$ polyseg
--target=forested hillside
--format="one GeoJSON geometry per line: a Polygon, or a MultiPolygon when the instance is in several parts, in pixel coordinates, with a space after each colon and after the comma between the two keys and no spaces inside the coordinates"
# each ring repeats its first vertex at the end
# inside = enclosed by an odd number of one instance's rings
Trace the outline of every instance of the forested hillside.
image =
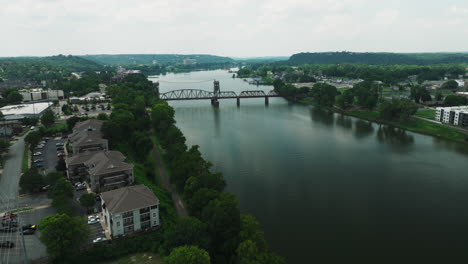
{"type": "Polygon", "coordinates": [[[82,58],[69,55],[70,56],[58,55],[59,56],[43,57],[26,57],[4,58],[0,58],[0,78],[12,80],[54,80],[69,76],[71,72],[98,71],[103,70],[103,66],[95,62],[82,58]]]}
{"type": "Polygon", "coordinates": [[[468,63],[468,53],[365,53],[343,52],[326,52],[324,53],[300,53],[292,55],[288,61],[288,64],[292,65],[311,64],[333,64],[342,63],[365,64],[381,65],[402,64],[421,65],[438,64],[461,63],[468,63]]]}
{"type": "Polygon", "coordinates": [[[167,65],[184,64],[184,59],[186,64],[200,64],[223,63],[227,63],[234,62],[232,58],[209,55],[188,55],[166,54],[119,54],[117,55],[85,55],[80,57],[87,59],[103,64],[108,65],[141,65],[139,64],[147,65],[156,64],[163,65],[167,65]]]}

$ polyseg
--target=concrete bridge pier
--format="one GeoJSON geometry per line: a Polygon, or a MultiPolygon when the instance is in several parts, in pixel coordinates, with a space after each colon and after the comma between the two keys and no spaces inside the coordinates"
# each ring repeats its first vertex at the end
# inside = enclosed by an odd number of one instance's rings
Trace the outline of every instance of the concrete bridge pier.
{"type": "Polygon", "coordinates": [[[219,107],[219,103],[218,99],[211,99],[211,105],[214,107],[219,107]]]}
{"type": "Polygon", "coordinates": [[[235,98],[237,99],[237,106],[240,106],[240,98],[239,97],[235,98]]]}
{"type": "Polygon", "coordinates": [[[265,98],[265,105],[269,105],[269,98],[267,95],[265,98]]]}

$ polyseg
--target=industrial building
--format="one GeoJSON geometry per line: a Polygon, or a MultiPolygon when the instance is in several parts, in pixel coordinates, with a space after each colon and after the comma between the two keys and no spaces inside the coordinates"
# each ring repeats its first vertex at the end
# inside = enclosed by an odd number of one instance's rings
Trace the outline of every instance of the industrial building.
{"type": "Polygon", "coordinates": [[[42,102],[38,103],[24,104],[15,105],[11,105],[5,106],[0,109],[6,120],[20,120],[25,118],[38,117],[40,116],[48,109],[53,105],[51,102],[42,102]]]}
{"type": "Polygon", "coordinates": [[[54,100],[59,100],[64,99],[64,94],[63,90],[44,90],[40,88],[35,88],[37,89],[25,89],[17,91],[23,96],[23,102],[41,101],[54,100]]]}
{"type": "Polygon", "coordinates": [[[468,126],[468,106],[458,106],[456,107],[440,107],[436,108],[435,120],[440,121],[440,122],[464,127],[468,126]]]}

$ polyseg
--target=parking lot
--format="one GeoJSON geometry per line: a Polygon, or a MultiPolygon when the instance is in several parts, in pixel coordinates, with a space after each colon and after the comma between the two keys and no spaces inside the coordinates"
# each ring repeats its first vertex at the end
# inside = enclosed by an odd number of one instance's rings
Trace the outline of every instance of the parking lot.
{"type": "Polygon", "coordinates": [[[57,156],[57,149],[56,144],[59,143],[65,143],[66,139],[63,139],[59,137],[55,137],[57,138],[49,138],[46,142],[44,146],[45,147],[35,149],[33,153],[41,152],[41,155],[39,155],[33,156],[33,161],[36,160],[41,159],[42,161],[36,163],[40,163],[43,165],[42,169],[45,173],[46,174],[50,172],[56,172],[55,167],[57,164],[59,158],[57,156]]]}
{"type": "MultiPolygon", "coordinates": [[[[24,245],[26,249],[26,255],[29,260],[32,260],[47,256],[46,252],[46,248],[39,240],[40,231],[38,229],[33,235],[24,235],[24,244],[18,226],[18,231],[9,233],[0,232],[0,242],[7,241],[11,241],[15,244],[13,248],[0,248],[0,263],[23,263],[25,255],[24,252],[24,245]]],[[[50,207],[43,208],[19,213],[17,214],[20,219],[19,226],[32,224],[33,225],[37,225],[43,217],[51,215],[55,213],[55,209],[50,207]]]]}
{"type": "MultiPolygon", "coordinates": [[[[97,238],[104,238],[106,237],[105,232],[101,224],[103,220],[101,216],[99,220],[97,223],[89,224],[87,225],[90,227],[91,233],[89,240],[89,243],[93,243],[93,239],[94,240],[97,238]]],[[[99,212],[98,214],[93,214],[93,216],[100,216],[99,212]]]]}

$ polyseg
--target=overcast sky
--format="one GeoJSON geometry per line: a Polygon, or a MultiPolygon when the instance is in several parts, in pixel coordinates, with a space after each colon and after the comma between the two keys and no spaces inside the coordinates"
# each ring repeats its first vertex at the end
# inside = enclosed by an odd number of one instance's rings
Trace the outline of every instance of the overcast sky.
{"type": "Polygon", "coordinates": [[[0,56],[11,56],[71,54],[75,55],[90,54],[165,53],[194,54],[209,54],[240,57],[253,56],[287,56],[300,52],[343,51],[431,52],[440,51],[468,51],[468,0],[462,0],[298,0],[51,0],[0,0],[0,56]]]}

